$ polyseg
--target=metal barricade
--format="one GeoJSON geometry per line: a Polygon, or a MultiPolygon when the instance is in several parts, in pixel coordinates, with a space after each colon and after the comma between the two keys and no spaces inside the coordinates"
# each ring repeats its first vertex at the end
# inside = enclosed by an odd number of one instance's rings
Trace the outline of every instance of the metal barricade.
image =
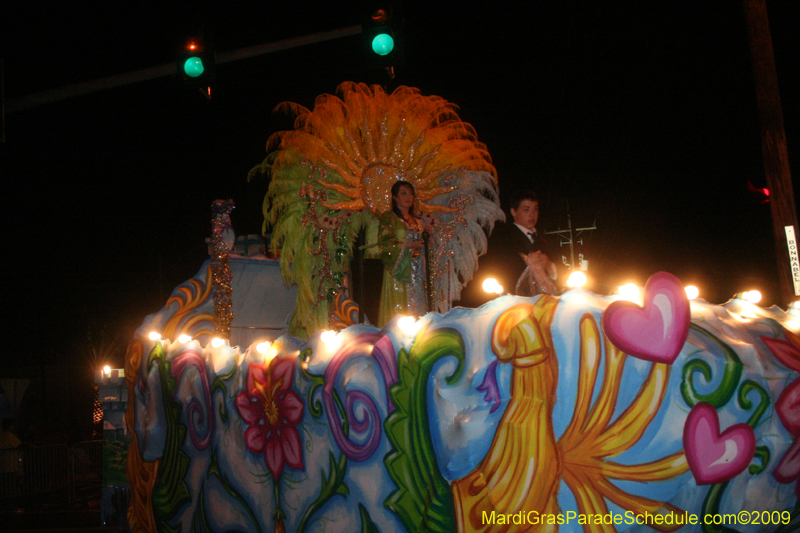
{"type": "Polygon", "coordinates": [[[56,445],[32,446],[24,451],[22,466],[23,472],[23,494],[29,494],[49,491],[59,489],[65,489],[69,487],[68,448],[66,444],[54,444],[56,445]]]}
{"type": "Polygon", "coordinates": [[[0,499],[21,493],[22,485],[22,451],[17,449],[2,449],[0,452],[0,499]]]}
{"type": "Polygon", "coordinates": [[[66,490],[70,500],[75,496],[75,489],[102,483],[102,440],[81,442],[70,445],[58,444],[38,446],[33,445],[24,449],[0,450],[0,498],[66,490]]]}
{"type": "Polygon", "coordinates": [[[75,488],[93,484],[100,484],[102,481],[103,443],[100,439],[95,441],[87,441],[76,443],[70,446],[71,485],[75,488]]]}

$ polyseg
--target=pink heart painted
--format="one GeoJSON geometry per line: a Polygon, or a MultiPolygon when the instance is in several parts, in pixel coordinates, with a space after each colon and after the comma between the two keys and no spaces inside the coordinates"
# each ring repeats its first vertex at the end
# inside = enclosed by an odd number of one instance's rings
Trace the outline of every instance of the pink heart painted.
{"type": "Polygon", "coordinates": [[[689,301],[680,280],[671,274],[664,272],[659,272],[650,277],[645,287],[644,307],[631,302],[622,300],[613,302],[604,312],[602,318],[602,327],[609,340],[619,349],[633,356],[653,362],[672,364],[679,354],[688,335],[691,316],[689,301]]]}
{"type": "MultiPolygon", "coordinates": [[[[778,482],[787,484],[797,481],[800,477],[800,440],[796,440],[783,456],[773,472],[773,476],[778,482]]],[[[800,489],[800,483],[798,483],[798,489],[800,489]]]]}
{"type": "Polygon", "coordinates": [[[775,405],[775,409],[780,419],[784,426],[790,434],[796,437],[800,437],[800,379],[797,379],[782,391],[775,405]]]}
{"type": "Polygon", "coordinates": [[[731,479],[746,469],[755,454],[755,433],[749,425],[742,423],[733,425],[720,434],[718,416],[714,407],[707,403],[698,403],[691,410],[684,425],[683,442],[685,455],[691,471],[698,485],[722,483],[731,479]]]}
{"type": "Polygon", "coordinates": [[[797,348],[800,343],[800,338],[788,331],[784,333],[788,339],[796,339],[794,342],[762,336],[762,340],[776,358],[785,366],[800,373],[800,349],[797,348]]]}

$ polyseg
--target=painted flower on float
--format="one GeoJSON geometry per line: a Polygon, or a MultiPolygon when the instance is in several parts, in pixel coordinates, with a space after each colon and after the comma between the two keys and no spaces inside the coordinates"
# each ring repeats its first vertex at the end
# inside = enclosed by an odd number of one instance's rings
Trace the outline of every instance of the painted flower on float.
{"type": "MultiPolygon", "coordinates": [[[[795,439],[791,447],[783,456],[773,472],[773,477],[781,483],[791,483],[796,482],[795,493],[800,499],[800,378],[797,378],[787,387],[781,393],[775,407],[776,413],[786,429],[795,439]]],[[[785,334],[788,341],[766,337],[761,338],[777,359],[784,365],[800,374],[800,337],[786,330],[785,334]]]]}
{"type": "Polygon", "coordinates": [[[294,359],[286,358],[274,358],[267,364],[249,363],[247,372],[246,389],[238,394],[236,400],[236,407],[241,417],[248,426],[244,433],[245,444],[248,450],[257,454],[263,454],[268,468],[275,480],[282,474],[285,465],[297,469],[304,470],[302,445],[297,427],[303,417],[304,403],[297,393],[290,389],[293,383],[294,359]]]}

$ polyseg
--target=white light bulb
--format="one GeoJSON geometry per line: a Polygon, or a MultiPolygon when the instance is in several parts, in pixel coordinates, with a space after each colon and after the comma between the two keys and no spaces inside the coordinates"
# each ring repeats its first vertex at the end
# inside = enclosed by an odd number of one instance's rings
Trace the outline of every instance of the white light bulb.
{"type": "Polygon", "coordinates": [[[259,343],[256,348],[258,353],[263,355],[267,351],[271,344],[268,340],[263,342],[259,343]]]}
{"type": "Polygon", "coordinates": [[[404,316],[399,318],[397,324],[400,329],[404,334],[409,335],[415,333],[414,328],[416,321],[413,316],[404,316]]]}
{"type": "Polygon", "coordinates": [[[500,294],[503,292],[503,288],[495,278],[486,278],[482,284],[483,290],[488,293],[500,294]]]}
{"type": "Polygon", "coordinates": [[[568,278],[567,285],[572,288],[581,287],[585,285],[587,281],[586,275],[581,271],[573,271],[568,278]]]}
{"type": "Polygon", "coordinates": [[[320,338],[325,344],[330,344],[334,342],[336,338],[336,332],[331,330],[326,330],[321,333],[320,338]]]}
{"type": "Polygon", "coordinates": [[[688,299],[692,300],[696,299],[699,295],[699,290],[696,286],[690,285],[685,287],[685,291],[688,299]]]}
{"type": "Polygon", "coordinates": [[[760,302],[762,298],[760,291],[756,290],[751,290],[743,293],[743,298],[747,301],[753,304],[756,304],[760,302]]]}
{"type": "Polygon", "coordinates": [[[640,290],[638,286],[632,283],[629,283],[619,287],[618,292],[619,295],[626,300],[633,302],[638,302],[640,295],[640,290]]]}

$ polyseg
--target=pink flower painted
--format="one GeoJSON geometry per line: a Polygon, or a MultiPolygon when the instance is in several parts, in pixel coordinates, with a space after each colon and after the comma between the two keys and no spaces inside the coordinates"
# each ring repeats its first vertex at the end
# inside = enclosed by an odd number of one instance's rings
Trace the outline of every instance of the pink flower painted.
{"type": "MultiPolygon", "coordinates": [[[[792,445],[779,461],[773,473],[773,477],[781,483],[795,483],[795,494],[800,500],[800,377],[783,390],[775,405],[776,413],[786,429],[795,439],[792,445]]],[[[760,337],[773,354],[782,364],[795,371],[800,373],[800,337],[786,330],[785,334],[788,341],[766,337],[760,337]]]]}
{"type": "Polygon", "coordinates": [[[263,454],[268,468],[275,480],[282,474],[285,465],[297,469],[304,470],[302,445],[297,427],[303,417],[304,403],[297,393],[291,389],[294,369],[294,359],[286,358],[275,358],[268,364],[249,363],[247,372],[246,389],[236,396],[236,407],[241,417],[248,426],[244,433],[245,443],[248,450],[257,454],[263,454]]]}

